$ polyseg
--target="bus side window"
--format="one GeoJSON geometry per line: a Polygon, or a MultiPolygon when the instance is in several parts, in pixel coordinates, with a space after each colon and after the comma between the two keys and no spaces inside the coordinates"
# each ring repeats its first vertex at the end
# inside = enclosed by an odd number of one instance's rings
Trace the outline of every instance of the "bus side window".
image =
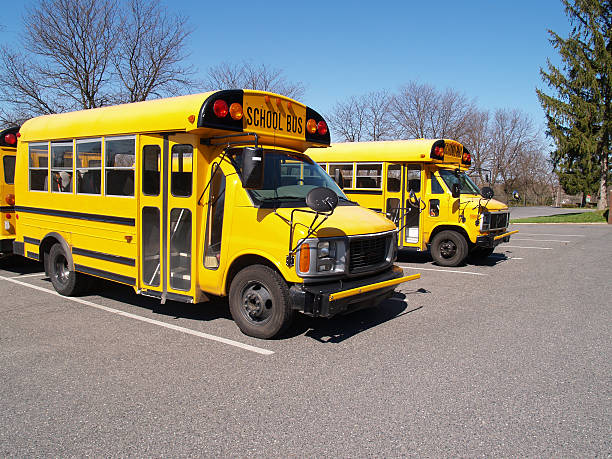
{"type": "Polygon", "coordinates": [[[101,139],[87,139],[85,140],[77,140],[76,145],[76,162],[77,184],[77,194],[92,194],[101,195],[101,157],[102,151],[101,146],[102,144],[101,139]]]}
{"type": "Polygon", "coordinates": [[[53,192],[72,193],[73,146],[73,142],[59,142],[51,144],[51,157],[52,165],[51,170],[52,184],[51,189],[53,192]]]}
{"type": "Polygon", "coordinates": [[[433,173],[431,173],[431,194],[444,194],[444,191],[442,187],[437,179],[433,173]]]}
{"type": "Polygon", "coordinates": [[[105,144],[105,166],[106,171],[105,182],[106,194],[118,196],[134,196],[134,176],[135,154],[135,138],[107,138],[105,144]]]}
{"type": "Polygon", "coordinates": [[[171,186],[172,195],[178,197],[189,197],[192,193],[192,181],[193,159],[193,149],[192,145],[186,144],[182,144],[178,145],[173,145],[171,152],[172,163],[171,186]]]}
{"type": "Polygon", "coordinates": [[[382,172],[382,164],[357,164],[356,183],[356,188],[365,188],[378,189],[382,188],[381,186],[382,172]]]}
{"type": "Polygon", "coordinates": [[[397,192],[401,191],[401,165],[393,164],[388,165],[387,178],[387,192],[397,192]]]}
{"type": "Polygon", "coordinates": [[[420,193],[421,189],[421,173],[420,166],[416,165],[409,165],[407,169],[407,192],[413,191],[415,193],[420,193]]]}
{"type": "Polygon", "coordinates": [[[353,164],[329,164],[329,174],[332,178],[335,177],[335,171],[338,170],[341,175],[343,184],[343,188],[352,188],[353,168],[353,164]]]}
{"type": "Polygon", "coordinates": [[[30,181],[29,185],[29,189],[33,191],[48,191],[48,143],[40,143],[38,144],[29,144],[29,177],[30,181]]]}
{"type": "Polygon", "coordinates": [[[218,269],[220,262],[220,257],[224,211],[225,189],[225,176],[218,165],[214,165],[211,173],[214,174],[210,187],[210,193],[208,203],[208,210],[204,258],[204,267],[211,269],[218,269]]]}
{"type": "Polygon", "coordinates": [[[142,189],[143,194],[151,196],[158,196],[160,192],[160,162],[161,150],[158,145],[145,145],[143,148],[143,156],[142,189]]]}
{"type": "Polygon", "coordinates": [[[14,184],[15,165],[15,161],[16,157],[14,156],[10,155],[8,156],[4,156],[3,158],[4,180],[6,184],[14,184]]]}

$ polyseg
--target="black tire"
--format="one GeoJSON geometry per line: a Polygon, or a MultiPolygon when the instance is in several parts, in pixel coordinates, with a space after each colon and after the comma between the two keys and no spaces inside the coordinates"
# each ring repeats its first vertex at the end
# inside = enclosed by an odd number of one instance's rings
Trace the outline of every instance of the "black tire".
{"type": "Polygon", "coordinates": [[[431,253],[432,257],[437,264],[441,266],[457,266],[463,263],[468,254],[468,247],[466,239],[458,232],[450,230],[446,230],[439,233],[433,238],[431,246],[431,253]]]}
{"type": "Polygon", "coordinates": [[[230,285],[229,300],[230,313],[237,325],[244,334],[259,338],[268,339],[279,335],[289,327],[296,313],[291,307],[288,286],[284,279],[274,270],[264,265],[254,265],[245,268],[237,274],[230,285]]]}
{"type": "Polygon", "coordinates": [[[469,259],[476,261],[483,261],[487,259],[493,252],[495,248],[474,247],[476,248],[473,248],[469,255],[469,259]]]}
{"type": "Polygon", "coordinates": [[[80,274],[69,268],[70,264],[68,260],[68,256],[60,243],[56,243],[51,248],[48,255],[47,268],[49,271],[49,277],[56,291],[65,296],[74,296],[80,294],[84,287],[84,280],[80,274]]]}

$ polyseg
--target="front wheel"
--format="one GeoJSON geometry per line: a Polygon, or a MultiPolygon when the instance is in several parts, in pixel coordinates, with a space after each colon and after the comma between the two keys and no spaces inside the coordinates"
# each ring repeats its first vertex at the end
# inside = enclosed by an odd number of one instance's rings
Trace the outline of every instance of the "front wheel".
{"type": "Polygon", "coordinates": [[[431,246],[431,254],[434,260],[438,265],[445,266],[458,266],[464,261],[468,253],[468,247],[466,239],[458,232],[450,230],[440,231],[433,239],[431,246]]]}
{"type": "Polygon", "coordinates": [[[294,316],[294,311],[291,307],[288,287],[284,279],[275,270],[263,265],[254,265],[241,270],[231,282],[229,296],[229,304],[231,315],[242,332],[247,335],[265,339],[272,338],[280,334],[290,326],[294,316]]]}

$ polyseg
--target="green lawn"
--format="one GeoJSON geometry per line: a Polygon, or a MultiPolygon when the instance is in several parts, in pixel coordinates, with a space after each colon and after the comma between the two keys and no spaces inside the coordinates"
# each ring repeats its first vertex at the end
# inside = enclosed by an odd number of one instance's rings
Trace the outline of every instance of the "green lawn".
{"type": "Polygon", "coordinates": [[[547,216],[513,219],[512,218],[511,223],[603,223],[607,222],[607,218],[609,209],[597,211],[571,214],[563,214],[547,216]]]}

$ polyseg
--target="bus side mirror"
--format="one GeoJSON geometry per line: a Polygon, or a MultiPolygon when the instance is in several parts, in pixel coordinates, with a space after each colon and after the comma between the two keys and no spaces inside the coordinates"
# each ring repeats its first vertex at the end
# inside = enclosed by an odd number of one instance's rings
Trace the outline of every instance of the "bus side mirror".
{"type": "Polygon", "coordinates": [[[264,182],[264,167],[263,148],[251,147],[246,147],[243,151],[242,179],[243,187],[246,189],[259,189],[263,188],[264,182]]]}
{"type": "Polygon", "coordinates": [[[311,190],[306,197],[306,203],[308,207],[316,212],[333,212],[338,203],[338,195],[334,191],[324,187],[318,187],[311,190]]]}
{"type": "Polygon", "coordinates": [[[492,188],[486,186],[481,189],[481,193],[482,197],[488,200],[493,198],[494,194],[494,192],[492,188]]]}
{"type": "Polygon", "coordinates": [[[461,185],[458,183],[453,183],[451,193],[452,191],[452,197],[455,198],[459,198],[461,193],[461,185]]]}
{"type": "Polygon", "coordinates": [[[340,169],[335,169],[333,178],[334,180],[338,185],[340,189],[344,189],[343,178],[340,169]]]}

